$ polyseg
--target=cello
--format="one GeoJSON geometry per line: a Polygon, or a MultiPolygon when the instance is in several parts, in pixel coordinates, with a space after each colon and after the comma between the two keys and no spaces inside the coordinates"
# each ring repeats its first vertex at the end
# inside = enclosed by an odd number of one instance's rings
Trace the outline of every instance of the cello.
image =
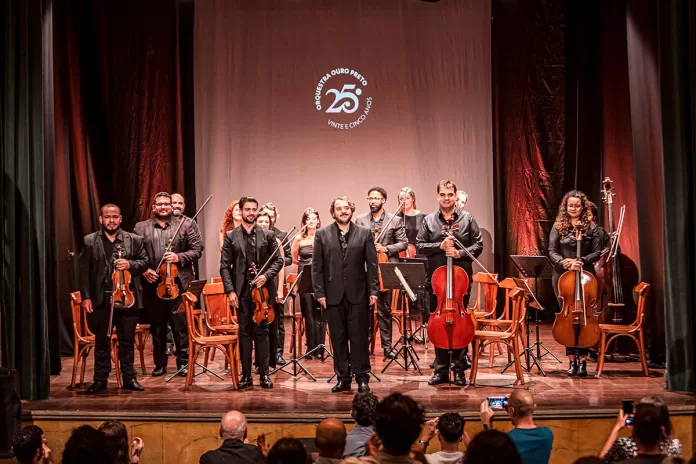
{"type": "MultiPolygon", "coordinates": [[[[597,344],[600,338],[600,333],[598,317],[592,308],[596,305],[597,293],[597,279],[590,273],[583,270],[569,270],[561,275],[558,282],[558,294],[562,301],[562,309],[556,316],[552,330],[553,337],[560,344],[569,348],[589,348],[597,344]]],[[[581,256],[582,232],[576,229],[576,257],[578,260],[581,256]]]]}

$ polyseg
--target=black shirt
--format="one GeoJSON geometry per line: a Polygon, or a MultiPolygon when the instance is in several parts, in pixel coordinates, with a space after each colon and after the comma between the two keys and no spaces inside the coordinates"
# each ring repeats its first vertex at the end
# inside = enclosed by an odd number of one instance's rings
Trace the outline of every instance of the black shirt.
{"type": "Polygon", "coordinates": [[[243,236],[245,240],[246,262],[246,277],[249,281],[253,280],[255,276],[251,270],[252,263],[258,267],[260,263],[256,263],[256,231],[254,226],[249,234],[242,225],[242,230],[243,236]]]}
{"type": "Polygon", "coordinates": [[[114,269],[113,263],[117,256],[115,249],[116,245],[121,243],[117,238],[113,243],[107,236],[105,232],[101,235],[104,251],[104,255],[107,260],[109,270],[106,274],[104,279],[103,286],[104,290],[111,291],[113,287],[112,280],[112,276],[114,269]]]}
{"type": "Polygon", "coordinates": [[[375,219],[374,218],[372,214],[370,212],[370,225],[373,236],[377,237],[381,231],[385,215],[385,214],[384,210],[383,212],[379,218],[375,219]]]}
{"type": "Polygon", "coordinates": [[[340,227],[340,226],[336,228],[338,235],[339,243],[341,246],[341,251],[343,259],[346,253],[350,234],[352,230],[352,223],[349,223],[349,227],[347,232],[343,232],[340,227]]]}
{"type": "Polygon", "coordinates": [[[172,221],[171,216],[162,227],[157,220],[153,218],[153,249],[154,253],[153,260],[156,264],[160,262],[168,246],[174,232],[171,223],[172,221]]]}
{"type": "Polygon", "coordinates": [[[402,217],[405,218],[405,225],[407,238],[409,243],[415,245],[419,229],[418,225],[426,215],[423,213],[419,213],[416,215],[411,216],[407,215],[403,215],[402,217]]]}
{"type": "MultiPolygon", "coordinates": [[[[576,250],[577,242],[574,233],[570,232],[562,237],[560,233],[554,226],[549,235],[548,255],[554,266],[554,273],[563,273],[567,270],[561,265],[563,259],[576,257],[576,250]]],[[[580,259],[583,263],[583,269],[593,274],[595,273],[593,264],[599,260],[602,247],[602,239],[599,228],[595,223],[591,223],[587,231],[583,236],[581,242],[581,254],[580,259]]]]}

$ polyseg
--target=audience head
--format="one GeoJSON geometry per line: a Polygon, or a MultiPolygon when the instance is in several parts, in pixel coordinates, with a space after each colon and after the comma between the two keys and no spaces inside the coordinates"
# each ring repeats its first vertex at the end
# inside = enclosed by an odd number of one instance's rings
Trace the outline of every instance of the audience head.
{"type": "Polygon", "coordinates": [[[375,424],[378,401],[376,396],[371,392],[366,392],[362,393],[357,393],[352,400],[351,411],[351,415],[358,425],[363,426],[370,426],[375,424]]]}
{"type": "Polygon", "coordinates": [[[13,436],[12,445],[14,454],[18,462],[22,464],[34,463],[38,463],[42,456],[43,432],[41,428],[37,426],[32,425],[24,427],[13,436]]]}
{"type": "Polygon", "coordinates": [[[457,413],[446,413],[440,416],[437,424],[440,440],[445,442],[454,444],[461,440],[464,432],[465,420],[457,413]]]}
{"type": "Polygon", "coordinates": [[[644,403],[638,403],[633,420],[633,426],[632,435],[637,445],[639,452],[653,449],[658,446],[664,435],[663,425],[660,408],[652,404],[644,403]]]}
{"type": "Polygon", "coordinates": [[[308,453],[302,443],[298,440],[294,438],[282,438],[276,442],[270,450],[266,459],[266,464],[307,464],[310,462],[308,453]]]}
{"type": "Polygon", "coordinates": [[[83,425],[74,429],[65,446],[63,453],[62,464],[82,464],[86,463],[95,464],[112,464],[113,460],[107,449],[107,443],[103,433],[88,425],[83,425]]]}
{"type": "Polygon", "coordinates": [[[128,433],[124,424],[118,421],[107,421],[100,425],[98,430],[103,433],[106,440],[108,450],[112,457],[114,464],[130,464],[129,451],[129,446],[128,433]]]}
{"type": "Polygon", "coordinates": [[[393,455],[407,455],[412,444],[419,436],[424,418],[424,411],[414,400],[407,396],[397,393],[393,393],[378,404],[376,412],[376,431],[381,440],[386,452],[393,455]]]}
{"type": "Polygon", "coordinates": [[[656,396],[646,396],[640,400],[640,404],[651,404],[659,409],[665,436],[670,437],[672,433],[672,426],[668,407],[664,401],[664,400],[656,396]]]}
{"type": "Polygon", "coordinates": [[[523,390],[517,389],[513,391],[508,400],[507,411],[514,425],[518,421],[523,418],[532,416],[536,408],[533,395],[529,390],[523,390]]]}
{"type": "Polygon", "coordinates": [[[229,411],[222,418],[220,425],[219,435],[223,440],[230,439],[235,439],[244,440],[247,435],[247,424],[245,416],[240,411],[229,411]]]}
{"type": "Polygon", "coordinates": [[[499,463],[514,464],[522,464],[522,460],[514,444],[511,439],[507,434],[500,431],[491,429],[477,434],[469,443],[464,461],[465,464],[495,464],[499,463]]]}
{"type": "Polygon", "coordinates": [[[605,460],[596,456],[586,456],[576,459],[573,464],[604,464],[605,460]]]}
{"type": "Polygon", "coordinates": [[[315,437],[315,445],[319,450],[320,456],[339,459],[342,458],[346,443],[346,436],[347,434],[345,426],[342,421],[334,418],[330,418],[322,421],[317,427],[315,437]]]}

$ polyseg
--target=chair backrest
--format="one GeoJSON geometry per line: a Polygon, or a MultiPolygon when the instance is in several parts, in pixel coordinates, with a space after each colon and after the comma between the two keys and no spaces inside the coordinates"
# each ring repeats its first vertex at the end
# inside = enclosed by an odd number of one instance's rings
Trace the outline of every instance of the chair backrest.
{"type": "Polygon", "coordinates": [[[82,300],[81,293],[79,291],[70,293],[71,303],[71,308],[73,324],[74,335],[76,339],[83,340],[87,336],[94,335],[89,331],[85,313],[81,306],[82,300]]]}
{"type": "Polygon", "coordinates": [[[507,320],[513,319],[512,314],[512,304],[511,297],[512,291],[518,288],[516,284],[512,278],[507,278],[500,282],[500,288],[505,289],[505,304],[503,312],[499,318],[507,320]]]}
{"type": "Polygon", "coordinates": [[[510,289],[509,297],[512,308],[512,322],[507,331],[510,332],[515,332],[523,322],[526,316],[525,291],[517,286],[516,288],[510,289]]]}
{"type": "Polygon", "coordinates": [[[222,278],[218,276],[219,277],[212,277],[211,279],[211,283],[220,283],[222,282],[222,278]]]}
{"type": "Polygon", "coordinates": [[[636,320],[631,324],[637,327],[642,326],[647,298],[651,285],[645,282],[640,282],[634,289],[634,291],[637,295],[637,303],[636,320]]]}
{"type": "Polygon", "coordinates": [[[200,331],[199,325],[196,323],[194,315],[194,306],[197,300],[197,298],[191,292],[187,292],[182,295],[182,300],[185,310],[188,329],[188,335],[190,339],[195,343],[202,335],[200,331]]]}
{"type": "Polygon", "coordinates": [[[484,311],[485,313],[484,317],[487,318],[492,317],[495,313],[497,303],[498,285],[496,280],[497,278],[497,274],[492,274],[490,275],[480,272],[473,275],[472,281],[477,283],[477,295],[475,304],[473,309],[477,311],[484,311]]]}
{"type": "Polygon", "coordinates": [[[236,317],[232,314],[228,297],[224,291],[224,285],[219,281],[214,283],[206,283],[202,291],[203,299],[203,303],[205,307],[205,313],[206,323],[211,326],[231,324],[236,321],[236,317]]]}

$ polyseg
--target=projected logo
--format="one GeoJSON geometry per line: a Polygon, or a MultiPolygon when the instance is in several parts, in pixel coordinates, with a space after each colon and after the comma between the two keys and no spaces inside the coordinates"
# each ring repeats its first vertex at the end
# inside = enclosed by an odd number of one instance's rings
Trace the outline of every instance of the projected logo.
{"type": "Polygon", "coordinates": [[[368,83],[365,77],[355,70],[347,68],[336,68],[327,73],[319,80],[315,92],[315,107],[317,111],[322,111],[328,115],[327,124],[335,129],[344,130],[352,129],[362,124],[366,119],[371,109],[372,103],[372,98],[366,88],[368,83]]]}

